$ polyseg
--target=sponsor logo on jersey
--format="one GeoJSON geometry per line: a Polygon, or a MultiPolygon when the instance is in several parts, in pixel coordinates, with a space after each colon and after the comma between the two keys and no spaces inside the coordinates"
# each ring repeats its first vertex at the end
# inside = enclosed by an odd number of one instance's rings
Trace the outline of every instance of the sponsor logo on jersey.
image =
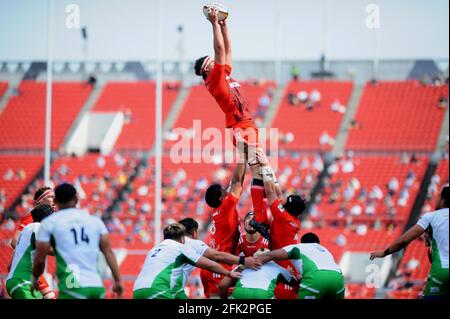
{"type": "Polygon", "coordinates": [[[240,87],[240,84],[237,82],[230,82],[229,84],[230,88],[233,88],[240,87]]]}
{"type": "Polygon", "coordinates": [[[282,204],[279,204],[278,207],[278,209],[282,212],[286,211],[285,210],[282,204]]]}

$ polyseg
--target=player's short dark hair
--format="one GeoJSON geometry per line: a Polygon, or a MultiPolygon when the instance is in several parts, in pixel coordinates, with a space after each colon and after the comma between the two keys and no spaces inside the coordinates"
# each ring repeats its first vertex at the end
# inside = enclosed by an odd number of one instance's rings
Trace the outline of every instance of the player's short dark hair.
{"type": "Polygon", "coordinates": [[[67,183],[65,183],[58,185],[55,189],[55,201],[60,204],[66,204],[75,199],[77,194],[76,188],[72,185],[67,183]]]}
{"type": "Polygon", "coordinates": [[[47,191],[52,189],[52,188],[48,186],[44,186],[39,188],[38,188],[35,193],[34,196],[34,201],[35,201],[42,195],[47,191]]]}
{"type": "Polygon", "coordinates": [[[301,243],[315,243],[320,244],[320,240],[318,236],[314,233],[310,232],[303,235],[301,239],[301,243]]]}
{"type": "Polygon", "coordinates": [[[204,80],[206,77],[204,73],[203,74],[201,68],[205,60],[208,56],[205,56],[200,58],[195,61],[194,66],[195,74],[198,76],[202,76],[204,80]]]}
{"type": "Polygon", "coordinates": [[[219,184],[214,184],[210,186],[209,186],[205,194],[205,200],[208,206],[212,208],[217,208],[221,206],[222,202],[220,199],[222,195],[222,186],[219,184]]]}
{"type": "Polygon", "coordinates": [[[47,204],[42,204],[38,205],[31,210],[31,215],[33,219],[33,222],[40,222],[45,218],[53,214],[54,210],[52,206],[47,204]]]}
{"type": "Polygon", "coordinates": [[[285,204],[283,206],[286,211],[290,214],[296,217],[297,217],[301,214],[302,214],[306,207],[306,202],[301,196],[297,195],[290,195],[287,199],[285,204]]]}
{"type": "Polygon", "coordinates": [[[191,218],[185,218],[181,220],[178,223],[184,226],[186,231],[186,234],[191,235],[196,231],[198,231],[199,225],[197,221],[195,219],[191,218]]]}
{"type": "Polygon", "coordinates": [[[445,205],[448,209],[449,205],[450,207],[449,202],[449,194],[450,190],[448,185],[447,185],[443,187],[441,191],[441,200],[444,200],[445,205]]]}
{"type": "Polygon", "coordinates": [[[254,217],[255,214],[254,211],[249,211],[246,215],[244,219],[244,222],[248,217],[252,216],[250,217],[254,217]]]}
{"type": "Polygon", "coordinates": [[[174,223],[165,227],[163,231],[164,239],[170,239],[178,241],[185,236],[186,232],[186,229],[182,224],[178,223],[174,223]]]}

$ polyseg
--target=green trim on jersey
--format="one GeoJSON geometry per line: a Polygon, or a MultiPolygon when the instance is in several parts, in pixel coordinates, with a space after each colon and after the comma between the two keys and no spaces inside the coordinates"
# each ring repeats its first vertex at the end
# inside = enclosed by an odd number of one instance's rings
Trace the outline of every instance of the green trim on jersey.
{"type": "Polygon", "coordinates": [[[61,255],[55,247],[54,248],[56,260],[56,273],[58,280],[58,285],[59,291],[64,291],[71,290],[80,289],[80,284],[77,279],[71,268],[67,264],[61,255]],[[70,287],[68,286],[70,283],[70,287]]]}
{"type": "Polygon", "coordinates": [[[440,254],[437,244],[436,240],[432,237],[432,233],[431,232],[432,242],[432,262],[430,272],[430,276],[431,276],[435,273],[440,272],[438,271],[442,269],[442,266],[440,254]]]}
{"type": "Polygon", "coordinates": [[[437,269],[439,270],[434,270],[432,274],[430,273],[424,293],[425,296],[435,296],[448,295],[449,279],[449,269],[443,268],[437,269]]]}
{"type": "Polygon", "coordinates": [[[9,295],[12,299],[41,299],[43,298],[40,292],[38,291],[34,291],[34,296],[31,291],[32,284],[31,286],[31,281],[24,280],[17,278],[12,278],[6,281],[6,289],[9,295]]]}
{"type": "Polygon", "coordinates": [[[33,266],[31,256],[31,246],[28,246],[24,253],[17,264],[15,268],[12,277],[9,279],[18,279],[24,281],[29,281],[31,282],[33,276],[32,273],[32,268],[33,266]]]}
{"type": "Polygon", "coordinates": [[[279,274],[275,279],[271,280],[269,285],[267,289],[257,288],[252,288],[244,287],[240,279],[237,282],[233,291],[232,296],[233,299],[273,299],[275,295],[275,290],[276,286],[279,282],[283,281],[283,275],[279,274]]]}
{"type": "Polygon", "coordinates": [[[76,288],[64,291],[60,291],[59,294],[58,299],[104,299],[105,295],[105,289],[102,287],[86,287],[82,288],[76,288]]]}
{"type": "Polygon", "coordinates": [[[195,265],[195,263],[184,255],[180,254],[173,263],[164,268],[154,279],[152,284],[150,288],[139,289],[134,292],[134,299],[173,299],[182,292],[184,292],[183,283],[183,275],[182,266],[186,263],[193,265],[195,265]],[[174,270],[180,270],[180,274],[176,278],[175,285],[171,290],[171,281],[174,270]]]}
{"type": "Polygon", "coordinates": [[[273,299],[274,295],[265,290],[256,288],[252,288],[236,287],[233,291],[232,296],[231,294],[231,299],[273,299]]]}

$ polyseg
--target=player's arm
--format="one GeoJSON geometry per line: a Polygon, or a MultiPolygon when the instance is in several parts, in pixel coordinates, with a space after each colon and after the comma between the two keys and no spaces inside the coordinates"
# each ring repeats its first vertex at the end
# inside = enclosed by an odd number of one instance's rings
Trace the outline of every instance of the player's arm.
{"type": "Polygon", "coordinates": [[[214,273],[220,274],[224,276],[236,279],[240,279],[240,274],[232,271],[229,271],[222,266],[216,262],[202,256],[197,261],[194,265],[199,268],[202,268],[210,271],[214,273]]]}
{"type": "Polygon", "coordinates": [[[17,230],[14,234],[13,239],[12,239],[10,244],[13,250],[14,249],[15,249],[17,245],[18,239],[20,236],[21,231],[17,230]]]}
{"type": "MultiPolygon", "coordinates": [[[[219,294],[221,299],[228,299],[228,294],[229,288],[236,286],[237,280],[229,277],[224,277],[221,281],[218,286],[219,290],[219,294]]],[[[237,274],[238,273],[241,273],[243,269],[239,268],[235,270],[237,274]]]]}
{"type": "Polygon", "coordinates": [[[255,270],[260,268],[261,264],[258,258],[250,257],[238,256],[230,254],[225,252],[221,252],[211,248],[208,248],[203,255],[203,256],[216,262],[231,265],[243,264],[247,268],[253,269],[255,270]]]}
{"type": "Polygon", "coordinates": [[[270,261],[278,261],[290,259],[288,253],[285,249],[278,249],[276,250],[270,251],[269,253],[263,254],[258,256],[258,257],[263,264],[264,264],[270,261]]]}
{"type": "Polygon", "coordinates": [[[231,42],[231,38],[229,30],[227,24],[226,19],[219,22],[224,41],[225,55],[225,63],[230,66],[232,66],[232,55],[231,42]]]}
{"type": "Polygon", "coordinates": [[[229,192],[234,196],[237,198],[239,198],[241,194],[243,189],[243,185],[245,177],[246,171],[247,154],[248,150],[247,146],[241,142],[238,142],[237,145],[238,150],[240,153],[244,158],[244,160],[240,160],[236,167],[234,171],[231,179],[229,192]]]}
{"type": "Polygon", "coordinates": [[[277,200],[283,198],[281,190],[277,181],[274,173],[270,165],[269,161],[267,157],[262,150],[258,150],[256,156],[258,162],[260,163],[261,173],[263,177],[263,180],[265,191],[269,205],[271,205],[277,200]]]}
{"type": "Polygon", "coordinates": [[[124,289],[121,282],[121,278],[116,258],[114,253],[112,250],[108,234],[103,234],[100,239],[100,250],[104,255],[108,265],[110,268],[115,282],[113,287],[113,291],[118,294],[118,297],[122,295],[124,289]]]}
{"type": "Polygon", "coordinates": [[[45,267],[45,262],[50,246],[49,242],[40,241],[36,241],[36,250],[35,257],[33,263],[33,270],[32,268],[33,275],[32,286],[34,290],[38,290],[39,285],[38,280],[39,277],[44,273],[45,267]]]}
{"type": "Polygon", "coordinates": [[[401,236],[390,246],[384,251],[372,252],[370,256],[370,260],[374,260],[376,258],[382,258],[399,251],[404,248],[408,246],[412,241],[420,237],[426,230],[421,226],[417,224],[411,228],[401,236]]]}
{"type": "Polygon", "coordinates": [[[225,47],[224,40],[219,23],[218,18],[218,12],[213,10],[212,9],[208,16],[208,20],[211,22],[213,30],[214,45],[215,57],[215,62],[222,65],[225,64],[225,47]]]}

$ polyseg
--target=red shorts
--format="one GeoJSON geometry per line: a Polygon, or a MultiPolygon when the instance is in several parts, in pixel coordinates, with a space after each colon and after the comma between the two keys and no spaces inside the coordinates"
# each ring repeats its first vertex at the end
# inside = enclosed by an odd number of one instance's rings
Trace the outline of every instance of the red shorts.
{"type": "Polygon", "coordinates": [[[214,274],[212,272],[202,269],[200,275],[202,283],[204,290],[204,294],[206,298],[210,298],[212,296],[219,296],[219,287],[218,289],[219,284],[223,278],[223,276],[222,275],[214,274]]]}
{"type": "Polygon", "coordinates": [[[275,299],[297,299],[298,295],[298,288],[288,286],[288,285],[280,283],[278,283],[274,291],[275,299]]]}
{"type": "Polygon", "coordinates": [[[247,143],[248,145],[253,146],[258,146],[258,137],[259,139],[258,128],[254,125],[253,121],[246,121],[239,123],[232,127],[233,131],[233,143],[236,147],[237,139],[238,138],[244,139],[247,143]]]}

